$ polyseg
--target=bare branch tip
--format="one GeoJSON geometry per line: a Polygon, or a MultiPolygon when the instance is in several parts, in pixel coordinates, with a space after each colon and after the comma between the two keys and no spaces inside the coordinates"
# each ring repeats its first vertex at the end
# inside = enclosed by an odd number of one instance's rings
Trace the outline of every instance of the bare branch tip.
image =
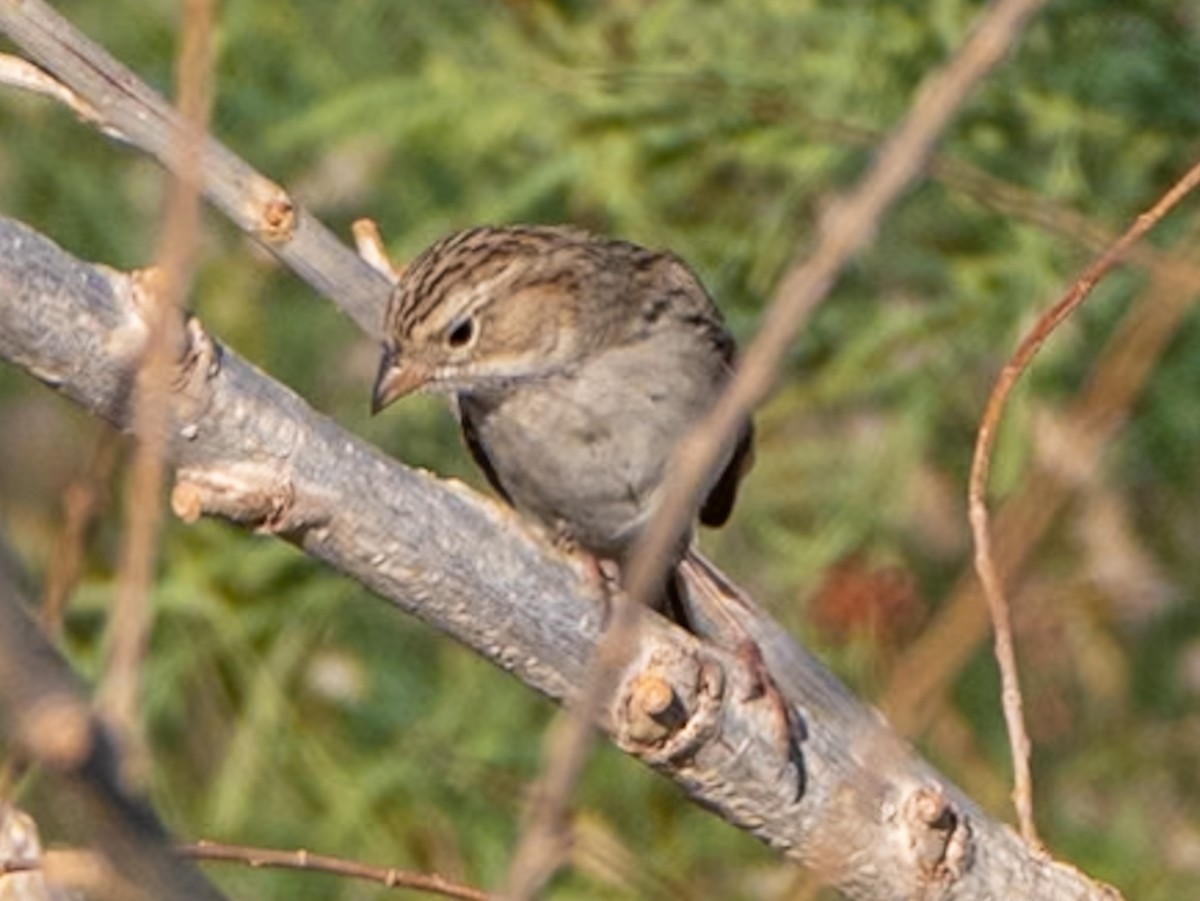
{"type": "Polygon", "coordinates": [[[907,840],[916,857],[920,872],[929,881],[942,883],[961,877],[970,858],[972,833],[967,819],[940,787],[926,785],[918,788],[907,797],[901,807],[901,819],[907,832],[907,840]]]}
{"type": "Polygon", "coordinates": [[[189,467],[178,471],[171,497],[171,510],[185,522],[193,523],[203,515],[219,516],[252,527],[261,534],[291,534],[323,524],[328,518],[298,502],[295,487],[286,476],[266,465],[243,463],[210,467],[189,467]]]}
{"type": "Polygon", "coordinates": [[[688,712],[669,682],[660,674],[652,671],[638,674],[629,682],[625,702],[622,707],[626,720],[624,725],[627,736],[631,742],[647,746],[658,745],[683,726],[688,719],[688,712]]]}
{"type": "Polygon", "coordinates": [[[294,238],[298,223],[298,215],[296,207],[289,195],[277,186],[273,186],[272,196],[263,203],[258,220],[257,234],[260,239],[272,246],[288,243],[294,238]]]}
{"type": "Polygon", "coordinates": [[[393,285],[397,282],[404,269],[391,261],[387,252],[377,223],[373,219],[361,218],[352,223],[351,227],[356,249],[359,255],[372,269],[381,274],[393,285]]]}

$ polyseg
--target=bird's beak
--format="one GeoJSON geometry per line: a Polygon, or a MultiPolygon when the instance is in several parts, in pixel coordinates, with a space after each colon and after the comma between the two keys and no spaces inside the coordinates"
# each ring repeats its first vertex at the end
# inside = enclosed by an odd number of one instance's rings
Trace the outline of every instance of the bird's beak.
{"type": "Polygon", "coordinates": [[[372,415],[377,414],[392,403],[418,389],[428,382],[432,374],[428,366],[416,360],[399,358],[393,350],[385,348],[373,390],[371,409],[372,415]]]}

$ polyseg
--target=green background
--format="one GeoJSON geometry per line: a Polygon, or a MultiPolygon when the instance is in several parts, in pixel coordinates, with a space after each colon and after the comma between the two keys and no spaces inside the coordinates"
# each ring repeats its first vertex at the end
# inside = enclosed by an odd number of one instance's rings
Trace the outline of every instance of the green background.
{"type": "MultiPolygon", "coordinates": [[[[449,229],[480,222],[572,222],[679,253],[695,265],[743,340],[749,337],[782,272],[812,246],[822,214],[861,173],[927,73],[958,47],[979,3],[788,0],[613,2],[242,2],[220,7],[214,134],[346,236],[355,217],[374,218],[396,260],[406,260],[449,229]]],[[[1188,167],[1200,151],[1200,11],[1192,0],[1062,0],[1036,19],[1015,54],[977,91],[941,145],[939,163],[887,221],[796,342],[781,383],[759,416],[760,453],[731,526],[704,540],[713,554],[868,700],[878,699],[971,560],[964,496],[974,434],[991,382],[1021,336],[1094,254],[1091,231],[1120,231],[1188,167]]],[[[310,850],[425,870],[493,888],[502,880],[552,707],[510,678],[283,545],[213,521],[164,530],[143,709],[153,750],[152,797],[179,836],[310,850]]],[[[1041,826],[1054,853],[1140,899],[1190,899],[1200,878],[1200,574],[1199,570],[1200,319],[1189,311],[1099,466],[1076,484],[1016,592],[1041,826]]],[[[345,425],[405,461],[482,486],[438,401],[414,399],[370,420],[367,402],[378,350],[340,314],[213,213],[207,214],[192,307],[217,336],[345,425]]],[[[580,793],[576,866],[552,884],[550,898],[809,898],[805,875],[684,800],[672,786],[607,748],[595,755],[580,793]]],[[[165,180],[152,162],[103,138],[48,100],[0,91],[0,213],[25,221],[84,258],[127,269],[149,263],[165,180]]],[[[83,472],[105,430],[28,377],[0,367],[0,524],[35,589],[51,564],[65,486],[83,472]]],[[[1053,437],[1114,328],[1134,305],[1155,303],[1145,272],[1131,268],[1108,280],[1050,342],[1014,397],[1001,432],[991,485],[998,503],[1050,466],[1053,437]]],[[[936,722],[913,739],[940,767],[997,816],[1009,818],[1007,750],[991,653],[984,644],[944,690],[936,722]]],[[[58,8],[153,85],[169,93],[178,10],[162,0],[75,1],[58,8]]],[[[69,613],[65,647],[84,674],[97,673],[121,532],[122,469],[117,469],[106,514],[89,537],[84,577],[69,613]]],[[[385,890],[326,876],[208,867],[233,897],[344,899],[382,896],[385,890]]],[[[1195,202],[1158,227],[1152,242],[1197,261],[1195,202]]],[[[40,816],[37,775],[23,781],[16,800],[40,816]]],[[[47,813],[42,826],[55,841],[72,833],[47,813]]]]}

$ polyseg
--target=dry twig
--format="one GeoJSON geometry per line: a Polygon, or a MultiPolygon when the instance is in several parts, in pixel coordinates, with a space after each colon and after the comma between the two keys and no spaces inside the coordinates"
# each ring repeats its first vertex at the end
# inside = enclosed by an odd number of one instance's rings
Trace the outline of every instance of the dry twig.
{"type": "Polygon", "coordinates": [[[1002,580],[992,554],[985,494],[992,449],[999,420],[1008,396],[1020,375],[1053,331],[1082,304],[1096,285],[1158,221],[1200,183],[1199,162],[1094,261],[1064,295],[1039,319],[1002,370],[988,399],[978,432],[969,483],[969,513],[976,548],[975,564],[988,604],[995,632],[995,651],[1002,679],[1002,703],[1012,751],[1014,771],[1014,801],[1022,834],[1034,846],[1040,846],[1033,814],[1032,779],[1030,768],[1030,745],[1024,722],[1008,604],[1004,596],[1002,580]]]}
{"type": "Polygon", "coordinates": [[[186,0],[181,27],[181,44],[177,67],[180,113],[184,124],[173,152],[179,166],[169,191],[155,267],[141,282],[148,336],[136,380],[133,428],[137,441],[127,487],[127,509],[115,599],[107,634],[108,656],[99,694],[100,706],[122,740],[129,743],[131,752],[125,762],[137,772],[146,759],[139,751],[140,670],[150,631],[149,596],[157,553],[157,538],[162,516],[161,494],[166,471],[165,459],[170,415],[171,376],[180,341],[180,312],[192,278],[199,222],[201,156],[211,102],[210,74],[212,63],[213,0],[186,0]]]}
{"type": "MultiPolygon", "coordinates": [[[[377,337],[390,284],[280,188],[212,138],[204,135],[200,152],[201,188],[206,198],[248,235],[258,240],[296,273],[345,312],[366,333],[377,337]]],[[[94,112],[100,130],[119,133],[122,139],[152,156],[176,176],[181,173],[180,147],[195,146],[194,137],[184,119],[168,103],[128,69],[74,27],[43,0],[0,0],[0,28],[30,57],[94,112]]]]}
{"type": "Polygon", "coordinates": [[[289,851],[202,841],[177,848],[181,855],[194,860],[242,863],[253,868],[278,868],[321,872],[380,884],[386,887],[417,891],[465,901],[486,901],[491,896],[480,890],[453,882],[436,875],[430,875],[389,867],[378,867],[347,859],[312,853],[305,850],[289,851]]]}
{"type": "Polygon", "coordinates": [[[884,144],[874,164],[856,189],[830,213],[812,256],[785,276],[731,383],[712,412],[680,448],[663,488],[661,504],[634,550],[624,579],[626,595],[615,598],[612,619],[570,715],[550,737],[545,769],[528,826],[516,851],[507,884],[507,898],[518,901],[531,898],[553,871],[561,844],[556,838],[591,744],[591,726],[611,691],[621,665],[634,651],[636,607],[654,598],[674,549],[695,515],[705,478],[732,444],[753,408],[766,396],[797,330],[829,291],[846,263],[867,244],[889,209],[920,174],[936,142],[970,92],[1003,57],[1044,0],[1000,0],[981,16],[950,63],[922,83],[909,113],[884,144]]]}
{"type": "Polygon", "coordinates": [[[91,105],[42,69],[23,59],[7,54],[0,54],[0,83],[52,98],[72,109],[82,121],[95,125],[113,139],[124,140],[124,136],[117,129],[107,126],[91,105]]]}
{"type": "Polygon", "coordinates": [[[117,460],[119,445],[116,434],[106,428],[98,437],[90,460],[83,474],[74,479],[63,491],[63,523],[56,540],[51,564],[48,568],[41,599],[41,625],[54,640],[61,636],[68,600],[78,583],[83,564],[86,537],[90,526],[103,511],[108,501],[108,483],[117,460]]]}
{"type": "MultiPolygon", "coordinates": [[[[1128,259],[1149,267],[1150,279],[1098,358],[1083,392],[1062,415],[1076,437],[1073,463],[1090,467],[1124,422],[1157,362],[1200,290],[1200,274],[1177,254],[1161,254],[1142,244],[1131,249],[1128,259]]],[[[879,705],[902,734],[914,735],[924,731],[942,705],[940,698],[990,631],[989,613],[973,568],[962,572],[942,609],[897,663],[879,705]]],[[[1011,584],[1022,575],[1028,561],[1077,484],[1055,471],[1043,468],[1028,475],[994,518],[993,548],[1001,580],[1011,584]]]]}

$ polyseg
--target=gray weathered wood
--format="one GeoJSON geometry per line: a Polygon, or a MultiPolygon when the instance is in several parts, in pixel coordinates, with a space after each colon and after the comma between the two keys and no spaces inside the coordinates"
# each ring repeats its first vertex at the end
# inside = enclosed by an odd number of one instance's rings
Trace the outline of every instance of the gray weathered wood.
{"type": "MultiPolygon", "coordinates": [[[[775,683],[798,714],[804,735],[797,755],[791,754],[776,707],[759,692],[746,662],[704,644],[651,613],[645,613],[637,650],[599,724],[618,745],[676,780],[697,801],[813,869],[854,898],[1089,899],[1115,896],[1073,869],[1039,857],[1006,827],[993,821],[919,758],[811,656],[745,598],[736,615],[761,645],[775,683]]],[[[192,321],[178,376],[170,448],[177,476],[171,504],[181,516],[218,515],[285,538],[393,603],[455,637],[553,699],[570,699],[602,628],[603,604],[579,572],[509,512],[465,488],[404,467],[309,408],[303,400],[212,340],[192,321]]],[[[22,225],[0,219],[0,354],[97,414],[123,427],[131,375],[145,336],[135,285],[127,276],[80,262],[22,225]]]]}

